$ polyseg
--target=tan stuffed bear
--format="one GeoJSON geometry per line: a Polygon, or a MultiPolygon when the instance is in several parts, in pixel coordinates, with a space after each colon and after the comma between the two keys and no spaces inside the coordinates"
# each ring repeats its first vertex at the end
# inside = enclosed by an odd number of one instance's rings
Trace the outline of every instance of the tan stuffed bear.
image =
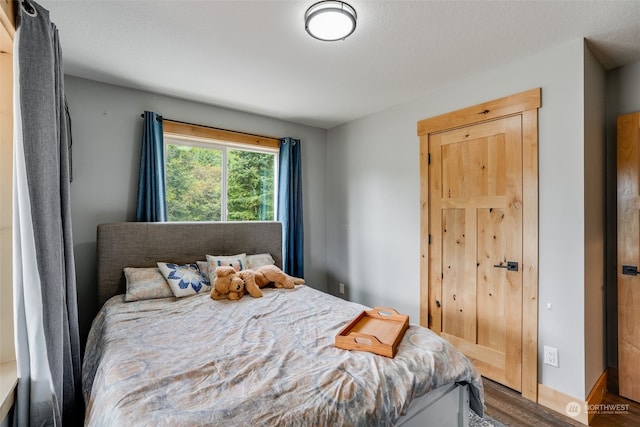
{"type": "MultiPolygon", "coordinates": [[[[245,289],[252,297],[257,298],[264,296],[260,288],[261,286],[259,286],[256,281],[256,271],[251,269],[246,269],[248,270],[243,270],[239,272],[240,275],[244,282],[245,289]]],[[[262,286],[264,286],[268,283],[264,283],[262,286]]]]}
{"type": "Polygon", "coordinates": [[[288,275],[275,265],[265,265],[253,270],[244,270],[239,273],[244,280],[245,288],[249,293],[252,296],[257,298],[263,295],[260,289],[261,288],[273,283],[276,288],[282,288],[291,289],[295,287],[295,285],[304,284],[306,280],[288,275]]]}
{"type": "Polygon", "coordinates": [[[217,300],[227,299],[232,300],[239,300],[244,294],[244,281],[238,272],[232,266],[223,266],[219,267],[216,267],[215,273],[216,277],[210,294],[212,299],[217,300]]]}

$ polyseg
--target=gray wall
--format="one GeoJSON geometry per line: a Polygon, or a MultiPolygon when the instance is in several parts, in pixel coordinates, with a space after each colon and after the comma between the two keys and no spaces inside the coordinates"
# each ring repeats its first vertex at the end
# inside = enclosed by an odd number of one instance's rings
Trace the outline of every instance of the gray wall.
{"type": "Polygon", "coordinates": [[[607,75],[607,143],[606,147],[607,191],[607,209],[606,213],[607,233],[607,284],[606,289],[607,323],[607,358],[608,366],[618,367],[617,298],[617,277],[616,238],[617,234],[616,221],[616,199],[617,195],[616,182],[616,120],[619,115],[640,111],[640,61],[635,63],[609,71],[607,75]]]}
{"type": "Polygon", "coordinates": [[[592,387],[606,368],[605,315],[605,207],[605,158],[606,136],[606,71],[587,47],[585,51],[584,66],[584,183],[585,240],[584,244],[585,272],[584,334],[585,338],[585,395],[588,395],[592,387]]]}
{"type": "MultiPolygon", "coordinates": [[[[585,162],[594,156],[585,152],[585,48],[583,40],[579,39],[528,57],[520,61],[465,79],[422,96],[414,101],[346,124],[328,131],[327,144],[327,259],[329,288],[334,291],[339,281],[348,285],[350,299],[369,305],[388,305],[408,314],[415,324],[419,318],[419,253],[420,200],[419,149],[416,125],[419,120],[537,87],[542,87],[542,104],[539,115],[539,382],[582,400],[593,385],[585,382],[586,360],[592,360],[585,353],[585,278],[586,264],[585,243],[587,239],[603,239],[598,230],[585,222],[585,162]],[[559,348],[560,367],[556,368],[541,364],[543,345],[559,348]]],[[[598,78],[591,66],[588,71],[598,78]]]]}
{"type": "Polygon", "coordinates": [[[74,142],[74,181],[71,187],[81,324],[84,336],[95,313],[95,227],[98,223],[131,220],[134,216],[141,127],[140,113],[145,109],[159,112],[169,118],[277,136],[291,136],[303,139],[306,277],[313,286],[337,294],[338,282],[346,283],[347,298],[370,305],[388,305],[408,314],[416,324],[419,318],[419,149],[415,126],[419,120],[536,87],[542,87],[542,107],[539,114],[540,208],[539,382],[577,398],[584,398],[603,369],[603,301],[602,280],[606,270],[607,365],[617,367],[617,336],[615,278],[615,122],[616,115],[640,110],[640,62],[606,73],[606,145],[603,149],[603,70],[580,39],[463,80],[396,107],[326,131],[244,113],[66,76],[66,89],[73,120],[74,142]],[[606,150],[606,234],[607,262],[605,271],[599,261],[604,243],[602,228],[602,149],[606,150]],[[558,347],[561,367],[555,368],[541,364],[543,345],[558,347]]]}
{"type": "Polygon", "coordinates": [[[83,340],[97,311],[97,295],[95,285],[96,251],[96,225],[108,222],[133,221],[135,216],[142,122],[140,115],[144,110],[154,111],[167,118],[228,129],[280,137],[289,136],[301,139],[303,162],[303,198],[305,241],[305,277],[310,285],[322,290],[326,289],[325,195],[326,149],[326,134],[325,130],[179,99],[100,83],[65,75],[65,88],[72,120],[73,142],[73,181],[71,185],[71,204],[78,288],[80,327],[83,340]]]}

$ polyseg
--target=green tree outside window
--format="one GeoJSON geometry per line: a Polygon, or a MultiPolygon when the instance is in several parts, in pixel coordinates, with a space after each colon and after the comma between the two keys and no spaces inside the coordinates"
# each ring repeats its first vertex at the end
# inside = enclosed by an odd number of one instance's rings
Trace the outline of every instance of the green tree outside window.
{"type": "Polygon", "coordinates": [[[251,151],[233,148],[210,148],[198,146],[166,144],[166,193],[168,216],[169,221],[247,221],[251,220],[262,221],[274,220],[275,174],[275,153],[251,151]],[[226,178],[226,212],[223,206],[222,192],[226,178]],[[227,165],[227,176],[223,177],[223,163],[226,157],[227,165]]]}

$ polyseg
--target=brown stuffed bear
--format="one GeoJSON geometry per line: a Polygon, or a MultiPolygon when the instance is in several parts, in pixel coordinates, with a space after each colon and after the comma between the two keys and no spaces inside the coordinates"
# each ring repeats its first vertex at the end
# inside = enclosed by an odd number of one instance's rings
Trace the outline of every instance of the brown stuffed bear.
{"type": "MultiPolygon", "coordinates": [[[[244,286],[246,291],[254,298],[258,298],[264,296],[259,286],[256,281],[256,271],[251,269],[241,270],[239,273],[244,282],[244,286]]],[[[266,283],[262,285],[263,287],[266,283]]]]}
{"type": "Polygon", "coordinates": [[[281,269],[274,265],[265,265],[253,270],[244,270],[240,272],[240,275],[244,281],[245,288],[251,296],[257,298],[263,295],[260,288],[264,287],[271,283],[277,288],[293,289],[295,285],[306,283],[304,279],[291,276],[283,272],[281,269]]]}
{"type": "Polygon", "coordinates": [[[215,271],[216,277],[210,294],[212,299],[217,300],[227,299],[232,300],[239,300],[244,294],[244,281],[238,272],[232,266],[220,266],[222,267],[217,267],[215,271]]]}

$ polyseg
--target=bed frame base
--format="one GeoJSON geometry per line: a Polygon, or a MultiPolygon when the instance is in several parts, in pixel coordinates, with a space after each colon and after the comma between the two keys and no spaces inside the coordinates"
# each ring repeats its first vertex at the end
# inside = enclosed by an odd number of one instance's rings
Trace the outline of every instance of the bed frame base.
{"type": "Polygon", "coordinates": [[[426,395],[414,400],[411,405],[406,415],[400,418],[396,426],[409,427],[422,427],[430,425],[442,427],[452,427],[469,426],[469,386],[465,384],[449,384],[433,390],[426,395]]]}

